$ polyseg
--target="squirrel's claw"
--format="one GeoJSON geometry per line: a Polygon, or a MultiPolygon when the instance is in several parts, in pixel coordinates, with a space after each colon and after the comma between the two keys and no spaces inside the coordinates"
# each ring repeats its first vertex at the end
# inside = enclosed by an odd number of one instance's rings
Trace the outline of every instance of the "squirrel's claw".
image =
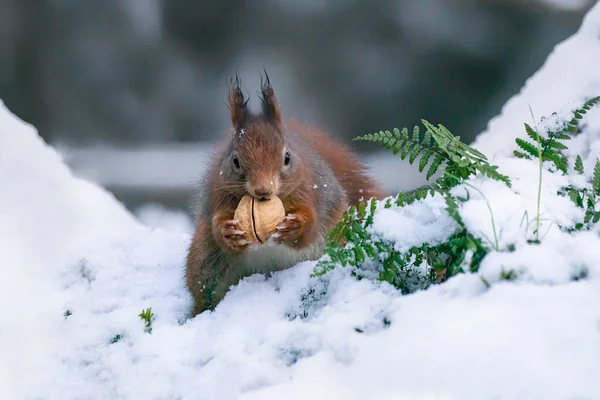
{"type": "Polygon", "coordinates": [[[302,217],[296,214],[291,214],[286,216],[282,222],[276,227],[276,232],[272,236],[275,243],[280,244],[285,242],[292,243],[292,244],[298,241],[298,239],[302,233],[302,224],[303,220],[302,217]]]}
{"type": "Polygon", "coordinates": [[[234,252],[240,252],[244,250],[248,247],[251,242],[247,240],[246,236],[246,232],[238,228],[238,221],[233,220],[229,220],[224,223],[222,230],[223,240],[226,245],[234,252]]]}

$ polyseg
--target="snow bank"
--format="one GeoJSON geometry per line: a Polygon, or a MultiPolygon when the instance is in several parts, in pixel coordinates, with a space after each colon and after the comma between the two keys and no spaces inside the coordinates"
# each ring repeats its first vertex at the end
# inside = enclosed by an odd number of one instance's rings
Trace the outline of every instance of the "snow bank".
{"type": "MultiPolygon", "coordinates": [[[[0,105],[0,394],[1,399],[320,399],[538,399],[594,398],[600,396],[600,253],[598,231],[567,235],[550,226],[541,246],[527,246],[519,222],[523,212],[535,209],[537,175],[535,164],[502,156],[510,152],[514,137],[522,134],[522,123],[529,120],[528,103],[538,117],[599,93],[600,74],[594,72],[600,64],[600,4],[587,17],[580,32],[559,47],[545,65],[476,142],[514,181],[513,190],[486,180],[474,180],[494,209],[501,244],[517,243],[514,253],[491,253],[482,264],[481,274],[464,274],[427,290],[403,297],[387,284],[351,278],[347,270],[339,269],[321,279],[309,278],[315,263],[307,262],[266,279],[259,275],[249,277],[232,290],[214,312],[187,319],[190,302],[182,278],[189,228],[180,220],[163,225],[163,210],[145,209],[139,215],[151,225],[160,224],[174,230],[152,228],[135,219],[103,189],[72,176],[55,151],[44,144],[34,130],[0,105]],[[152,332],[147,334],[138,313],[151,306],[155,316],[152,332]],[[497,281],[503,268],[513,268],[520,279],[515,282],[497,281]],[[493,284],[488,289],[480,277],[493,284]]],[[[391,209],[378,214],[374,229],[404,249],[424,240],[441,240],[453,230],[453,223],[439,212],[440,204],[433,199],[402,209],[391,209]]],[[[580,217],[576,208],[553,192],[568,179],[545,173],[542,198],[544,212],[557,221],[572,221],[580,217]]],[[[576,146],[590,164],[600,148],[598,113],[590,113],[576,146]]],[[[473,200],[467,203],[462,216],[471,230],[491,234],[486,202],[472,192],[473,200]]]]}
{"type": "Polygon", "coordinates": [[[96,186],[72,176],[56,152],[44,143],[33,128],[14,117],[0,101],[0,316],[0,399],[21,399],[43,394],[49,398],[78,398],[84,393],[100,393],[93,382],[86,382],[85,373],[98,367],[86,352],[95,352],[112,330],[125,326],[121,319],[135,326],[137,315],[149,299],[160,298],[154,306],[175,319],[184,314],[187,304],[187,295],[181,285],[181,263],[189,237],[150,230],[140,224],[108,193],[96,186]],[[66,320],[62,314],[70,309],[73,315],[66,320]],[[79,383],[85,391],[77,390],[79,383]],[[85,363],[90,367],[81,369],[85,363]]]}
{"type": "MultiPolygon", "coordinates": [[[[555,112],[559,113],[581,104],[591,97],[598,96],[600,92],[600,77],[598,73],[598,63],[600,59],[600,6],[596,4],[585,17],[580,30],[573,36],[556,46],[542,67],[526,83],[521,91],[507,102],[499,115],[490,121],[486,130],[476,137],[474,145],[488,155],[497,154],[510,154],[516,148],[514,140],[517,136],[522,135],[524,122],[532,125],[532,113],[537,121],[543,116],[548,116],[555,112]]],[[[593,141],[600,135],[600,114],[596,110],[585,117],[590,129],[585,137],[586,142],[593,141]]],[[[597,143],[591,150],[590,157],[594,159],[598,154],[597,143]]],[[[581,149],[569,146],[579,154],[581,149]]]]}

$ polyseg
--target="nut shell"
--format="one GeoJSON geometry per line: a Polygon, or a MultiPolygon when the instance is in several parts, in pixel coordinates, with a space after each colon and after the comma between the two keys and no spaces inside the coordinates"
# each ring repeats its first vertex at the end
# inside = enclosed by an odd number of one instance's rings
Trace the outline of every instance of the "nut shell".
{"type": "Polygon", "coordinates": [[[240,229],[246,231],[254,242],[262,243],[266,242],[275,231],[277,227],[285,217],[285,210],[281,201],[276,195],[268,200],[258,200],[249,195],[245,195],[240,201],[234,215],[234,219],[239,221],[238,225],[240,229]]]}

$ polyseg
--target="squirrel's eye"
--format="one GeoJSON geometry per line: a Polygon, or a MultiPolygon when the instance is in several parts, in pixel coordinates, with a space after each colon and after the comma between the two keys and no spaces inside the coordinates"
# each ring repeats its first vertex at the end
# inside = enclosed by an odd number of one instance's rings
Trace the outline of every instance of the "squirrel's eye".
{"type": "Polygon", "coordinates": [[[235,154],[233,157],[233,163],[236,169],[239,169],[240,168],[240,164],[237,156],[235,154]]]}
{"type": "Polygon", "coordinates": [[[286,152],[284,158],[284,164],[285,166],[289,165],[290,161],[290,156],[289,152],[286,152]]]}

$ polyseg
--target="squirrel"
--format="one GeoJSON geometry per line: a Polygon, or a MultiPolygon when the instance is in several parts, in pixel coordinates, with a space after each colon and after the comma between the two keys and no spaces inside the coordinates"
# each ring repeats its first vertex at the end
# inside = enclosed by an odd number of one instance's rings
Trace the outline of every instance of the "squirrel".
{"type": "Polygon", "coordinates": [[[374,197],[378,199],[385,197],[375,180],[368,176],[366,167],[348,147],[319,129],[305,125],[293,119],[284,120],[268,76],[265,70],[265,79],[261,76],[261,95],[262,109],[260,113],[249,112],[239,77],[230,80],[228,102],[232,127],[231,132],[216,148],[202,182],[196,207],[196,228],[188,252],[186,266],[187,286],[194,299],[193,316],[206,310],[213,310],[229,289],[243,278],[256,273],[267,273],[289,268],[302,261],[315,260],[321,256],[325,246],[327,233],[333,229],[350,206],[374,197]],[[242,197],[248,194],[261,201],[275,195],[281,199],[287,214],[272,237],[274,242],[251,248],[248,234],[238,228],[238,222],[233,219],[236,208],[242,197]]]}

